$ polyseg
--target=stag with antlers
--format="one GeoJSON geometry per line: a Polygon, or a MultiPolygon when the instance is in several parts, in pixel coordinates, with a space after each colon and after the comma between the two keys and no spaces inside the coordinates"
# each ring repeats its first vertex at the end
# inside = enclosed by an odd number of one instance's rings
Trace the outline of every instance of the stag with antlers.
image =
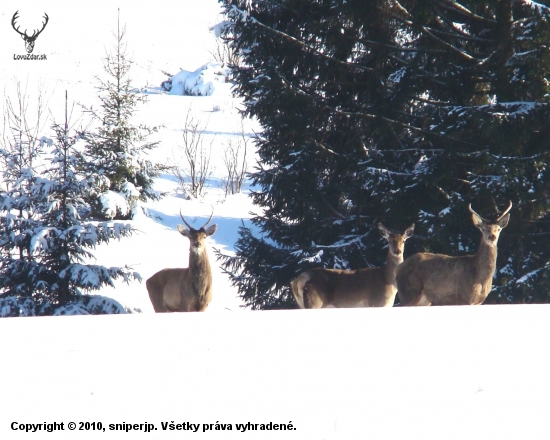
{"type": "Polygon", "coordinates": [[[495,221],[491,221],[484,219],[469,206],[474,226],[480,230],[482,234],[481,242],[476,254],[455,257],[441,254],[423,253],[418,253],[406,260],[397,269],[397,280],[398,294],[401,306],[428,305],[475,305],[483,303],[492,289],[492,279],[496,269],[497,249],[497,243],[501,230],[506,227],[509,221],[512,201],[495,221]]]}
{"type": "Polygon", "coordinates": [[[42,23],[42,27],[40,30],[36,29],[34,30],[32,35],[28,36],[25,29],[25,32],[21,32],[17,26],[16,28],[16,21],[18,17],[19,19],[18,12],[20,11],[16,11],[13,16],[11,22],[12,26],[15,31],[19,33],[25,42],[26,51],[29,54],[33,52],[34,47],[36,39],[42,32],[46,26],[49,20],[48,14],[44,13],[44,17],[42,17],[46,20],[42,23]]]}
{"type": "Polygon", "coordinates": [[[212,219],[213,211],[206,223],[198,230],[191,227],[180,212],[180,216],[187,227],[178,224],[178,231],[190,240],[189,263],[189,268],[169,268],[159,271],[146,281],[146,285],[152,305],[157,313],[166,312],[182,312],[205,311],[212,298],[212,275],[205,244],[206,238],[214,234],[217,229],[216,223],[205,229],[212,219]]]}

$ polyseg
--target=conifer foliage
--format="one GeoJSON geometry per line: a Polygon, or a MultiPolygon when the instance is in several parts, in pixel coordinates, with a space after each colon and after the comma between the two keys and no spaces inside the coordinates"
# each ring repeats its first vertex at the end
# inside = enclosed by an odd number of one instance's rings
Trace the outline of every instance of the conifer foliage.
{"type": "Polygon", "coordinates": [[[295,307],[288,285],[297,274],[312,266],[356,268],[383,263],[384,252],[375,225],[379,221],[398,230],[416,221],[415,235],[407,244],[406,255],[423,250],[459,255],[476,252],[480,237],[467,211],[468,202],[487,219],[512,200],[511,223],[501,236],[494,289],[487,302],[548,302],[550,287],[550,248],[541,244],[550,234],[550,201],[548,72],[550,68],[550,9],[542,3],[518,0],[456,1],[379,0],[374,2],[348,1],[275,0],[271,1],[222,0],[228,22],[224,33],[240,64],[233,67],[237,93],[245,99],[247,115],[258,118],[264,129],[257,141],[260,164],[251,177],[259,189],[253,194],[254,202],[263,208],[263,214],[252,219],[261,236],[242,227],[234,256],[219,256],[246,304],[254,308],[295,307]]]}
{"type": "Polygon", "coordinates": [[[98,82],[97,90],[100,103],[100,109],[88,108],[87,110],[94,118],[98,128],[87,136],[88,143],[85,154],[88,162],[87,171],[91,179],[95,180],[94,190],[87,197],[93,208],[94,215],[104,218],[113,218],[111,212],[101,199],[109,190],[123,196],[127,203],[127,209],[118,209],[114,218],[132,218],[132,208],[137,200],[159,199],[159,194],[152,189],[153,178],[158,175],[160,168],[148,158],[148,153],[157,146],[158,142],[148,141],[149,136],[156,131],[157,127],[136,126],[133,119],[140,104],[146,103],[146,97],[133,88],[130,73],[132,62],[127,53],[125,40],[126,28],[121,26],[119,17],[114,47],[103,59],[104,75],[96,78],[98,82]]]}
{"type": "MultiPolygon", "coordinates": [[[[93,257],[89,250],[97,245],[113,239],[131,235],[132,228],[126,224],[96,223],[84,221],[81,216],[90,210],[82,197],[89,189],[90,181],[78,173],[84,136],[82,131],[71,125],[66,103],[64,123],[51,125],[53,137],[42,137],[29,144],[29,150],[35,159],[33,167],[21,166],[21,148],[17,146],[9,150],[2,150],[3,158],[8,166],[3,175],[4,179],[0,195],[0,290],[3,306],[11,304],[10,308],[29,310],[38,310],[37,314],[53,314],[56,309],[80,298],[84,291],[96,290],[105,285],[113,285],[113,279],[121,277],[128,281],[140,276],[126,268],[109,268],[89,263],[93,257]]],[[[30,312],[19,312],[23,314],[35,314],[30,312]]]]}

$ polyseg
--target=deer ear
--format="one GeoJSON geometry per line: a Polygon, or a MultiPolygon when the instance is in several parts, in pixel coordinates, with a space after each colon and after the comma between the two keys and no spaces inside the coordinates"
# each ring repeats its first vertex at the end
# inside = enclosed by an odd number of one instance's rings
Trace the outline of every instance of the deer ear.
{"type": "Polygon", "coordinates": [[[510,214],[506,214],[505,216],[498,221],[498,225],[502,228],[504,228],[506,227],[508,223],[510,218],[510,214]]]}
{"type": "Polygon", "coordinates": [[[472,213],[472,219],[473,223],[476,228],[481,229],[483,225],[484,221],[479,215],[473,212],[472,213]]]}
{"type": "Polygon", "coordinates": [[[382,237],[388,239],[390,234],[386,227],[380,222],[378,224],[378,228],[380,233],[382,237]]]}
{"type": "Polygon", "coordinates": [[[206,235],[209,236],[213,235],[217,230],[218,226],[217,224],[213,224],[215,225],[211,225],[206,231],[206,235]]]}
{"type": "Polygon", "coordinates": [[[185,228],[185,226],[178,224],[177,227],[178,231],[184,236],[188,238],[189,238],[190,234],[189,230],[185,228]]]}
{"type": "Polygon", "coordinates": [[[415,224],[413,223],[410,227],[406,229],[404,233],[405,239],[406,239],[410,238],[413,234],[414,232],[415,224]]]}

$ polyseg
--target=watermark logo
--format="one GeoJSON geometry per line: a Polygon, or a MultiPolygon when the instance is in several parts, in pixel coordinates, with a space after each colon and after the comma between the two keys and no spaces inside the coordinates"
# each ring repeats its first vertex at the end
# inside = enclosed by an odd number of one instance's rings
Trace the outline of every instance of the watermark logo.
{"type": "Polygon", "coordinates": [[[42,28],[38,30],[39,29],[34,29],[32,35],[28,35],[26,30],[22,33],[19,26],[16,27],[16,21],[19,17],[18,12],[20,11],[16,11],[13,16],[11,22],[13,28],[16,32],[20,34],[25,43],[27,55],[14,55],[14,59],[46,59],[46,55],[32,55],[37,37],[42,33],[46,26],[49,20],[48,14],[44,13],[43,19],[45,20],[42,24],[42,28]]]}

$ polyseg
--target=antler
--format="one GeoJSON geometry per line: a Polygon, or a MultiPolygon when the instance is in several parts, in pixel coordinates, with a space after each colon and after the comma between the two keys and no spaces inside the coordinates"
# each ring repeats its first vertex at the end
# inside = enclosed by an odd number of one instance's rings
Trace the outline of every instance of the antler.
{"type": "MultiPolygon", "coordinates": [[[[181,212],[181,207],[180,209],[180,216],[187,227],[191,230],[196,230],[188,224],[184,218],[181,212]]],[[[211,221],[213,216],[214,209],[212,206],[212,212],[208,220],[201,228],[205,228],[210,222],[211,221]]]]}
{"type": "MultiPolygon", "coordinates": [[[[500,221],[511,209],[512,207],[512,201],[510,200],[507,207],[495,221],[496,222],[500,221]]],[[[469,207],[469,209],[471,213],[476,215],[483,219],[480,215],[473,210],[470,202],[469,207]]]]}
{"type": "Polygon", "coordinates": [[[511,210],[512,206],[512,201],[510,200],[506,209],[501,214],[497,219],[496,221],[499,221],[511,210]]]}
{"type": "Polygon", "coordinates": [[[45,18],[45,22],[43,24],[42,29],[38,31],[36,30],[34,31],[32,37],[30,38],[35,38],[43,31],[47,24],[49,20],[47,13],[45,13],[43,18],[45,18]]]}
{"type": "Polygon", "coordinates": [[[190,230],[194,230],[194,228],[189,225],[186,221],[181,212],[181,207],[180,209],[180,216],[185,224],[190,230]]]}
{"type": "Polygon", "coordinates": [[[212,211],[210,216],[208,220],[202,227],[203,228],[204,228],[209,224],[212,219],[214,210],[213,206],[212,209],[212,211]]]}
{"type": "Polygon", "coordinates": [[[470,212],[473,214],[477,215],[478,217],[482,218],[479,214],[472,209],[471,204],[471,202],[468,207],[470,212]]]}
{"type": "Polygon", "coordinates": [[[12,26],[16,32],[17,32],[22,36],[26,36],[26,33],[24,33],[20,32],[18,26],[16,29],[15,25],[16,19],[19,18],[18,15],[18,11],[15,12],[13,16],[11,22],[12,26]]]}

